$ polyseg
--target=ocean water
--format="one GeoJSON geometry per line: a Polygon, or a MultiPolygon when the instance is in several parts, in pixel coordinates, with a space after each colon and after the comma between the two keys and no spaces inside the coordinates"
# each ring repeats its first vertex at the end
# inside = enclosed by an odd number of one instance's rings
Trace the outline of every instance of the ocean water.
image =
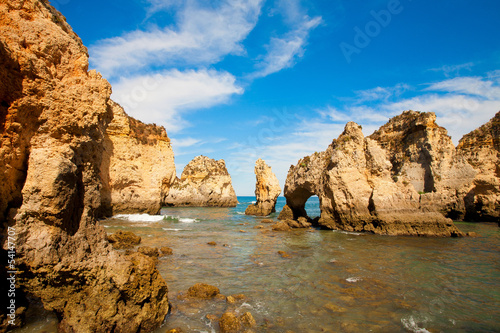
{"type": "MultiPolygon", "coordinates": [[[[456,223],[463,232],[474,231],[480,235],[476,238],[431,238],[395,237],[324,230],[295,230],[291,232],[269,232],[270,225],[261,223],[262,217],[244,216],[245,209],[256,197],[240,197],[236,208],[164,208],[159,216],[141,215],[120,215],[100,222],[110,234],[119,230],[129,230],[141,236],[143,246],[167,246],[173,249],[174,255],[159,258],[158,269],[168,285],[172,310],[163,326],[155,332],[162,333],[177,326],[187,332],[217,332],[217,323],[207,319],[207,315],[219,316],[228,310],[240,313],[251,312],[256,321],[255,332],[500,332],[500,228],[495,224],[456,223]],[[220,300],[192,303],[179,296],[195,283],[206,283],[217,286],[224,295],[245,294],[245,299],[231,306],[220,300]],[[277,251],[285,251],[289,257],[282,257],[277,251]],[[264,225],[265,229],[254,229],[258,225],[264,225]],[[215,247],[207,242],[217,242],[215,247]]],[[[17,332],[50,332],[55,326],[54,317],[37,315],[29,326],[17,332]]],[[[314,197],[307,202],[306,209],[310,217],[319,216],[319,199],[314,197]]],[[[284,198],[279,198],[277,208],[278,213],[284,205],[284,198]]],[[[276,212],[270,218],[278,217],[276,212]]]]}

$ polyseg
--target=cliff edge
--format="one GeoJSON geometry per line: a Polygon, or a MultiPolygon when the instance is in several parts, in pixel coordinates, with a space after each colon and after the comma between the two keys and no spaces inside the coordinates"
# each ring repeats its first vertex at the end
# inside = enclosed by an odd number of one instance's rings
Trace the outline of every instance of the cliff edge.
{"type": "Polygon", "coordinates": [[[464,136],[460,141],[457,147],[457,152],[466,159],[471,166],[478,172],[473,181],[472,187],[466,195],[464,201],[466,209],[466,220],[479,221],[491,221],[500,223],[500,110],[489,122],[477,129],[464,136]]]}
{"type": "MultiPolygon", "coordinates": [[[[167,286],[159,274],[152,259],[139,253],[124,255],[112,249],[96,219],[101,203],[100,191],[101,187],[100,173],[106,129],[113,116],[110,84],[94,71],[88,72],[88,57],[86,48],[61,15],[45,0],[0,0],[0,128],[2,132],[0,151],[0,209],[2,240],[1,256],[5,258],[8,245],[6,236],[8,226],[14,229],[16,237],[17,302],[21,302],[21,296],[25,294],[40,299],[46,309],[54,311],[60,320],[59,328],[60,332],[79,332],[116,331],[127,332],[150,331],[161,323],[168,311],[167,286]]],[[[1,311],[2,329],[6,329],[5,302],[10,301],[5,297],[1,297],[1,311]]],[[[1,288],[6,289],[6,279],[2,276],[1,288]]]]}
{"type": "Polygon", "coordinates": [[[110,101],[113,118],[106,130],[104,141],[104,151],[101,168],[102,187],[101,191],[102,203],[102,215],[109,216],[117,214],[138,213],[158,214],[161,208],[164,196],[175,179],[175,172],[174,156],[170,141],[164,128],[153,124],[147,125],[127,115],[121,106],[114,102],[110,101]]]}

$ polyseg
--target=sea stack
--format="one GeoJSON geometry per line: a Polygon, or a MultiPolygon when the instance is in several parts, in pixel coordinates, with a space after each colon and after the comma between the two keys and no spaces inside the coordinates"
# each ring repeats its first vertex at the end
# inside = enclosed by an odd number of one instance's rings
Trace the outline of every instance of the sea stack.
{"type": "Polygon", "coordinates": [[[257,202],[248,206],[245,212],[246,215],[266,216],[276,211],[275,210],[276,202],[278,197],[281,192],[281,188],[278,180],[276,176],[272,171],[271,167],[267,165],[265,161],[261,159],[257,159],[255,167],[256,183],[255,193],[257,202]]]}
{"type": "Polygon", "coordinates": [[[476,174],[474,168],[456,151],[445,129],[435,124],[435,114],[411,111],[407,111],[391,120],[379,130],[369,137],[364,137],[361,126],[352,122],[347,124],[343,133],[330,145],[326,151],[308,156],[300,160],[297,165],[290,168],[285,186],[285,196],[287,200],[287,216],[292,216],[296,220],[301,217],[306,217],[305,204],[310,195],[318,195],[320,201],[321,217],[317,223],[324,228],[352,231],[365,231],[385,235],[458,236],[464,235],[456,227],[451,220],[443,215],[463,216],[465,211],[463,197],[467,193],[476,174]]]}
{"type": "MultiPolygon", "coordinates": [[[[111,85],[94,71],[88,71],[88,51],[61,14],[45,0],[0,0],[0,131],[0,227],[5,240],[8,232],[15,237],[16,305],[25,304],[24,295],[40,300],[45,308],[57,313],[60,332],[140,332],[152,331],[162,323],[169,309],[166,284],[156,268],[154,260],[139,253],[125,254],[113,250],[105,237],[105,230],[96,222],[101,203],[100,189],[102,185],[100,171],[103,161],[103,146],[107,126],[112,118],[111,85]]],[[[0,331],[14,328],[6,322],[6,292],[0,299],[0,331]]],[[[3,269],[0,290],[9,290],[3,269]]],[[[16,325],[21,322],[22,306],[16,317],[16,325]]],[[[7,252],[1,248],[1,258],[7,258],[7,252]]]]}
{"type": "Polygon", "coordinates": [[[232,185],[231,178],[226,168],[224,160],[216,160],[203,156],[197,156],[185,166],[180,179],[177,177],[170,187],[164,201],[165,205],[174,207],[183,206],[206,207],[235,207],[238,203],[236,195],[232,185]]]}

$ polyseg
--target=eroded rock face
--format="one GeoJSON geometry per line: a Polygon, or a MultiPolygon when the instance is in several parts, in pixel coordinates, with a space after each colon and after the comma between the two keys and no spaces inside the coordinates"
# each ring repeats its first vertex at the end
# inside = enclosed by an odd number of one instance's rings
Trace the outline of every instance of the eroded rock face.
{"type": "Polygon", "coordinates": [[[113,114],[113,119],[107,128],[104,143],[104,153],[101,174],[103,186],[101,193],[103,202],[102,211],[103,215],[110,216],[116,214],[141,212],[151,214],[156,214],[160,211],[163,198],[168,189],[175,178],[175,171],[174,156],[170,141],[164,128],[156,125],[147,125],[127,115],[121,106],[111,101],[110,103],[113,114]]]}
{"type": "MultiPolygon", "coordinates": [[[[343,133],[328,148],[325,152],[317,153],[303,159],[289,171],[285,188],[285,195],[288,207],[292,210],[294,219],[307,216],[304,207],[308,198],[313,195],[318,195],[320,202],[321,216],[318,222],[321,227],[351,231],[366,231],[378,234],[398,235],[453,236],[463,235],[449,219],[445,218],[440,212],[445,205],[440,202],[434,205],[421,203],[420,187],[429,190],[432,182],[432,190],[450,191],[460,189],[465,190],[476,172],[462,159],[456,156],[449,137],[441,129],[434,125],[433,114],[406,112],[391,121],[370,137],[364,137],[360,126],[352,122],[347,124],[343,133]],[[450,155],[436,162],[439,155],[445,153],[450,155]],[[453,171],[457,172],[457,179],[451,179],[453,171]],[[432,154],[427,160],[423,160],[427,153],[432,154]],[[408,153],[400,153],[399,149],[408,150],[408,153]],[[426,131],[428,129],[438,128],[438,134],[433,130],[426,131]],[[393,141],[401,146],[392,147],[393,141]],[[421,145],[429,150],[423,152],[421,145]],[[387,143],[385,149],[381,144],[387,143]],[[441,177],[438,182],[436,174],[441,177]],[[423,171],[417,168],[422,165],[423,171]],[[421,129],[425,134],[418,133],[421,129]]],[[[445,195],[447,205],[455,207],[459,206],[456,195],[449,200],[445,195]]],[[[290,215],[290,211],[283,215],[290,215]]]]}
{"type": "Polygon", "coordinates": [[[271,167],[266,164],[264,160],[258,159],[255,166],[256,182],[256,188],[255,193],[257,201],[256,204],[252,204],[248,206],[245,212],[246,215],[266,216],[276,211],[275,210],[276,202],[278,197],[281,192],[281,188],[278,180],[276,176],[272,171],[271,167]]]}
{"type": "Polygon", "coordinates": [[[457,152],[466,159],[477,172],[477,174],[469,191],[465,196],[466,220],[481,221],[495,221],[500,223],[500,112],[497,112],[495,116],[486,124],[466,135],[461,139],[457,147],[457,152]]]}
{"type": "Polygon", "coordinates": [[[178,177],[170,187],[168,193],[165,198],[164,203],[169,206],[188,206],[211,207],[234,207],[238,204],[235,192],[232,186],[231,178],[226,168],[224,160],[216,161],[204,156],[198,156],[193,159],[184,169],[180,179],[178,177]]]}
{"type": "Polygon", "coordinates": [[[112,118],[111,87],[96,71],[88,72],[88,56],[85,48],[61,15],[44,0],[0,0],[0,128],[2,132],[0,151],[0,210],[3,235],[7,225],[15,227],[17,239],[16,265],[20,290],[41,299],[45,308],[57,312],[61,332],[100,332],[113,330],[124,332],[150,331],[162,322],[168,310],[167,287],[157,270],[153,260],[141,254],[125,255],[115,252],[105,238],[105,233],[95,220],[101,204],[101,190],[100,171],[106,127],[112,118]]]}
{"type": "Polygon", "coordinates": [[[379,143],[382,148],[386,150],[392,165],[391,172],[395,179],[402,178],[410,182],[414,189],[421,194],[421,208],[428,211],[438,211],[454,219],[463,219],[465,215],[464,199],[476,174],[474,169],[461,154],[457,152],[446,130],[436,124],[436,117],[434,113],[427,112],[406,111],[392,119],[369,137],[379,143]]]}

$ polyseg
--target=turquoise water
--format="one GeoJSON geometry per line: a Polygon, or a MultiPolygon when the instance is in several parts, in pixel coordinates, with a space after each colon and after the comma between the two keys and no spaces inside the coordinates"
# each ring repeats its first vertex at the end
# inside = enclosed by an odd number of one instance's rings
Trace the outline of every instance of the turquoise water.
{"type": "MultiPolygon", "coordinates": [[[[257,323],[255,332],[500,332],[500,228],[495,224],[456,223],[461,230],[478,232],[479,237],[458,239],[395,237],[322,230],[295,230],[291,232],[272,232],[268,224],[261,223],[263,218],[244,216],[244,209],[256,198],[240,196],[237,208],[164,208],[159,216],[135,215],[120,216],[100,222],[111,233],[120,230],[130,230],[142,237],[142,246],[170,246],[175,255],[159,258],[158,267],[168,286],[172,310],[159,333],[178,326],[186,332],[217,332],[218,324],[207,319],[207,315],[219,316],[228,310],[240,313],[251,312],[257,323]],[[178,297],[194,284],[201,282],[217,286],[223,295],[244,294],[246,298],[231,306],[220,300],[191,303],[178,297]],[[290,256],[284,259],[277,251],[284,251],[290,256]],[[209,246],[207,242],[216,242],[217,246],[209,246]],[[261,224],[265,229],[254,229],[261,224]]],[[[319,198],[311,198],[305,207],[310,217],[319,215],[319,198]]],[[[284,204],[284,198],[278,198],[278,213],[284,204]]],[[[278,217],[276,212],[270,218],[278,217]]]]}

